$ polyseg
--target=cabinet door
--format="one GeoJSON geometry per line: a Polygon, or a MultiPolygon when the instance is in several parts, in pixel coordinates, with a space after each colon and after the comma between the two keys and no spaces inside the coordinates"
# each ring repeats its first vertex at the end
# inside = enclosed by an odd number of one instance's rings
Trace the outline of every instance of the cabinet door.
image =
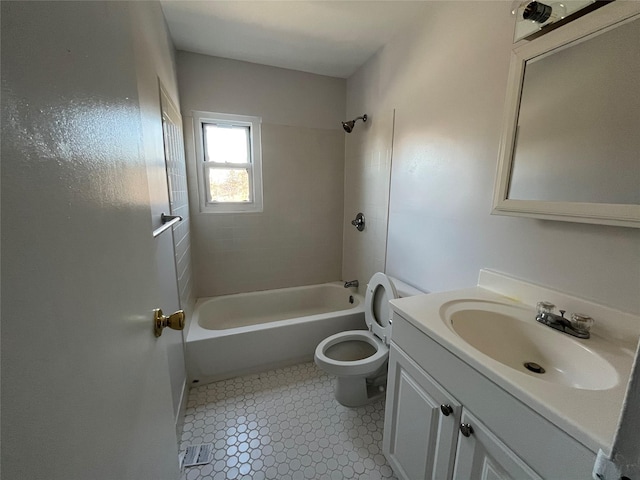
{"type": "Polygon", "coordinates": [[[455,457],[454,480],[507,480],[511,479],[524,480],[532,479],[541,480],[543,479],[538,475],[479,421],[469,412],[465,409],[462,414],[462,423],[471,426],[472,432],[467,436],[460,433],[455,457]]]}
{"type": "Polygon", "coordinates": [[[425,479],[446,480],[451,479],[459,421],[462,411],[460,404],[435,382],[431,377],[400,351],[392,345],[390,353],[388,386],[383,443],[383,450],[398,477],[405,480],[421,480],[425,479]]]}

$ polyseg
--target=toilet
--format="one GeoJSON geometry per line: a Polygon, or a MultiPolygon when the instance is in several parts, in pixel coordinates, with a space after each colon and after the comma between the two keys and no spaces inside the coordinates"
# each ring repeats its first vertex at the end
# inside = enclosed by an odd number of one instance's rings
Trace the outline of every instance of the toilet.
{"type": "Polygon", "coordinates": [[[328,373],[336,376],[335,397],[340,404],[349,407],[362,406],[380,399],[385,393],[391,329],[391,320],[392,312],[388,302],[393,299],[425,293],[400,281],[379,272],[372,276],[366,288],[365,301],[365,320],[368,330],[356,330],[341,332],[327,338],[318,344],[314,357],[316,365],[328,373]]]}

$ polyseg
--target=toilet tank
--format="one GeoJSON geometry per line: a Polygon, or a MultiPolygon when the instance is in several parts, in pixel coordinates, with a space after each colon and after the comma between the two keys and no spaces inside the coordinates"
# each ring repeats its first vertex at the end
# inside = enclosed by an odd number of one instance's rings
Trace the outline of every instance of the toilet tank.
{"type": "Polygon", "coordinates": [[[428,291],[423,291],[416,288],[394,277],[389,276],[395,287],[398,294],[399,298],[407,297],[429,293],[428,291]]]}

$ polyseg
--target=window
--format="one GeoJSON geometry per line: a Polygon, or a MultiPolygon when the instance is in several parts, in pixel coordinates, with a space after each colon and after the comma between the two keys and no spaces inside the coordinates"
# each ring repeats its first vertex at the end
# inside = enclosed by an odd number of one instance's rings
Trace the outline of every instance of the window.
{"type": "Polygon", "coordinates": [[[235,213],[240,212],[262,212],[262,192],[260,128],[261,118],[255,117],[193,111],[194,122],[197,164],[197,170],[201,212],[235,213]]]}

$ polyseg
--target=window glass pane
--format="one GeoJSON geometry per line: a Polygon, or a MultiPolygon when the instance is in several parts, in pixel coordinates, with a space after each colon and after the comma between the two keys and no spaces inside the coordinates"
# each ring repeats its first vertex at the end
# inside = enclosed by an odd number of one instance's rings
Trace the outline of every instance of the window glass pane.
{"type": "Polygon", "coordinates": [[[249,175],[247,169],[208,168],[208,172],[210,201],[215,202],[247,202],[251,201],[249,183],[249,175]]]}
{"type": "Polygon", "coordinates": [[[205,155],[205,161],[220,163],[250,163],[248,147],[249,133],[249,127],[239,126],[230,126],[211,124],[203,124],[205,155]]]}

